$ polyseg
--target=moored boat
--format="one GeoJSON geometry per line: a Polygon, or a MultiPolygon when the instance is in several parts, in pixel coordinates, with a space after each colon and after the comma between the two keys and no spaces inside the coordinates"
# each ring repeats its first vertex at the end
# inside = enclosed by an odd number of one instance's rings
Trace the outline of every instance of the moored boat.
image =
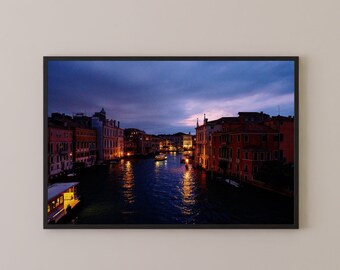
{"type": "Polygon", "coordinates": [[[166,154],[161,154],[163,153],[160,154],[155,156],[155,161],[162,161],[167,159],[167,158],[166,154]]]}

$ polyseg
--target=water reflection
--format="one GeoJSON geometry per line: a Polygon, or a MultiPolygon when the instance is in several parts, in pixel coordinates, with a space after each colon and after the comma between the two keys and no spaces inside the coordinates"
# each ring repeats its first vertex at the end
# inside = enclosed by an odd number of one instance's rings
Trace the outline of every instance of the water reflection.
{"type": "Polygon", "coordinates": [[[153,157],[124,159],[115,164],[108,166],[97,166],[82,176],[81,181],[82,193],[85,199],[79,214],[79,223],[92,224],[170,224],[243,223],[289,223],[292,219],[293,201],[270,194],[260,190],[246,189],[237,189],[219,181],[214,181],[208,177],[205,172],[194,168],[190,164],[188,168],[181,162],[182,154],[169,153],[165,161],[155,161],[153,157]]]}
{"type": "Polygon", "coordinates": [[[134,193],[133,188],[134,190],[134,176],[131,161],[127,160],[124,164],[123,162],[123,173],[124,171],[123,178],[123,186],[122,184],[123,191],[123,195],[126,203],[130,204],[134,203],[135,199],[134,193]]]}
{"type": "Polygon", "coordinates": [[[182,210],[182,214],[187,215],[191,215],[194,213],[193,208],[196,202],[195,197],[196,197],[195,190],[195,181],[194,181],[192,168],[190,169],[186,169],[186,170],[183,175],[182,180],[182,200],[183,206],[181,210],[182,210]]]}

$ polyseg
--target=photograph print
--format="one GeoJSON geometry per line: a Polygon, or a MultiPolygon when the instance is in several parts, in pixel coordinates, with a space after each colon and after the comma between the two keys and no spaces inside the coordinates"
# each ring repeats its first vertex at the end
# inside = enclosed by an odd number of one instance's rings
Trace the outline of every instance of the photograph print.
{"type": "Polygon", "coordinates": [[[249,228],[298,228],[298,57],[44,57],[44,228],[249,228]]]}

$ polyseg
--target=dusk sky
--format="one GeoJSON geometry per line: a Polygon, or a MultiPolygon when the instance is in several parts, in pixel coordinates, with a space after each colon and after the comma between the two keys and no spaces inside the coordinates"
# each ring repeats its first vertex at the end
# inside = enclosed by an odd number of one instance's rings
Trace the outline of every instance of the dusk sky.
{"type": "Polygon", "coordinates": [[[104,108],[108,118],[120,121],[122,128],[137,128],[153,134],[182,132],[195,134],[196,120],[202,125],[204,113],[209,120],[214,120],[224,116],[237,116],[239,111],[262,111],[271,115],[294,115],[294,61],[288,61],[53,61],[49,60],[48,69],[48,113],[57,112],[73,115],[80,112],[90,116],[104,108]]]}

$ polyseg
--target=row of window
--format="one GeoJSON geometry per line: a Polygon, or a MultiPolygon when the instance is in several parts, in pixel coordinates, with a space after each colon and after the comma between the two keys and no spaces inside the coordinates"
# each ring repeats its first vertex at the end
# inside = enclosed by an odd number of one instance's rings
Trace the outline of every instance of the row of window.
{"type": "Polygon", "coordinates": [[[83,152],[81,153],[76,153],[76,158],[80,158],[84,157],[93,156],[96,154],[88,152],[83,152]]]}
{"type": "Polygon", "coordinates": [[[68,151],[68,150],[72,151],[72,143],[66,142],[52,143],[52,141],[49,145],[49,153],[54,153],[54,149],[57,151],[55,152],[64,151],[68,151]]]}
{"type": "MultiPolygon", "coordinates": [[[[256,166],[253,166],[253,173],[258,173],[258,166],[254,165],[256,166]]],[[[247,163],[243,168],[244,168],[244,172],[246,173],[250,172],[249,171],[247,163]]],[[[237,164],[235,166],[236,171],[239,172],[240,170],[240,166],[241,165],[237,164]]],[[[232,165],[230,162],[227,166],[227,168],[230,170],[228,171],[232,171],[232,165]]],[[[215,167],[215,160],[213,160],[213,164],[215,167]]]]}
{"type": "Polygon", "coordinates": [[[95,137],[96,135],[96,134],[93,130],[92,132],[88,131],[78,131],[77,130],[76,135],[81,136],[90,136],[95,137]]]}
{"type": "Polygon", "coordinates": [[[104,148],[122,147],[123,147],[122,142],[120,142],[117,138],[114,140],[108,140],[104,139],[104,148]]]}
{"type": "Polygon", "coordinates": [[[59,164],[53,165],[50,166],[50,171],[58,170],[62,167],[64,168],[62,169],[71,169],[72,162],[66,162],[68,163],[64,164],[64,166],[60,166],[59,164]]]}
{"type": "Polygon", "coordinates": [[[67,155],[58,155],[54,156],[50,156],[49,160],[51,164],[55,163],[59,163],[60,162],[72,160],[72,157],[67,155]]]}
{"type": "MultiPolygon", "coordinates": [[[[245,151],[243,157],[245,159],[251,159],[255,161],[259,160],[263,161],[267,160],[268,161],[272,160],[272,153],[270,152],[251,152],[245,151]]],[[[219,158],[233,158],[233,149],[231,148],[219,148],[219,155],[218,153],[219,158]]],[[[279,150],[281,151],[274,151],[274,160],[283,159],[283,150],[279,150]]],[[[237,148],[237,158],[241,160],[241,150],[237,148]]],[[[215,148],[213,148],[213,153],[215,156],[215,148]]]]}
{"type": "Polygon", "coordinates": [[[54,134],[56,138],[63,138],[61,137],[67,138],[72,137],[72,132],[68,131],[67,132],[65,131],[66,132],[58,131],[50,131],[50,137],[53,137],[53,133],[54,134]]]}
{"type": "MultiPolygon", "coordinates": [[[[228,135],[224,134],[219,136],[219,142],[222,143],[228,143],[228,144],[233,142],[233,136],[235,140],[236,139],[237,142],[241,142],[241,141],[243,137],[243,142],[248,143],[249,141],[249,135],[228,135]]],[[[272,137],[274,142],[283,141],[284,137],[284,135],[282,134],[273,134],[272,137]]],[[[268,134],[261,134],[257,136],[260,136],[262,142],[267,142],[268,140],[268,134]]],[[[216,137],[214,135],[213,139],[213,143],[217,142],[216,141],[216,137]]]]}
{"type": "Polygon", "coordinates": [[[83,142],[78,142],[76,143],[76,147],[77,149],[82,148],[95,149],[96,147],[96,143],[94,142],[89,142],[81,141],[83,142]]]}
{"type": "Polygon", "coordinates": [[[119,130],[116,128],[104,128],[104,136],[113,137],[123,137],[123,131],[119,129],[119,130]]]}

